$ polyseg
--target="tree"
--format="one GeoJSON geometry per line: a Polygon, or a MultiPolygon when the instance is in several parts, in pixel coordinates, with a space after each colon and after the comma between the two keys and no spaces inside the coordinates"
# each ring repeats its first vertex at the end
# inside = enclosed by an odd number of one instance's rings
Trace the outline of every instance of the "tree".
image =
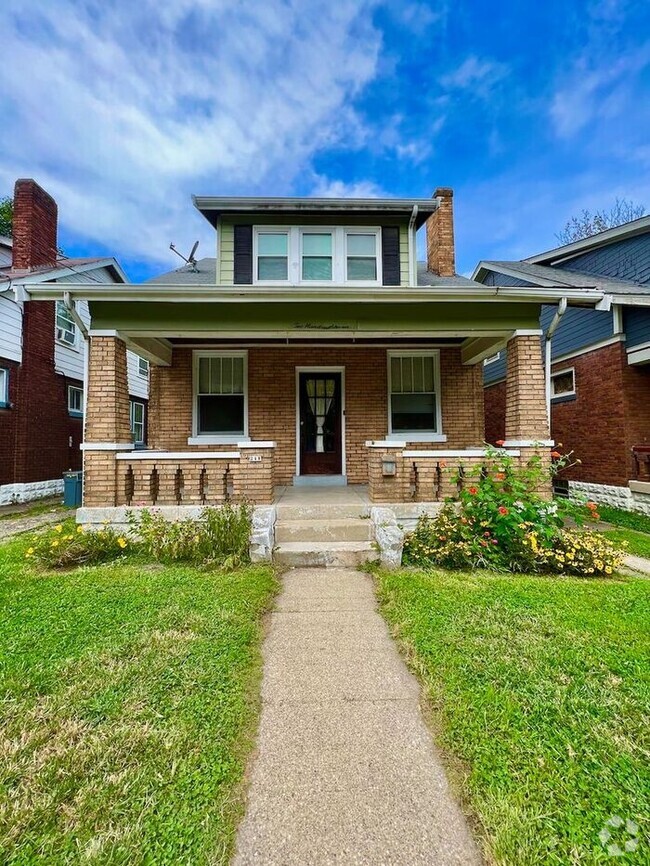
{"type": "Polygon", "coordinates": [[[0,235],[10,237],[12,236],[13,208],[13,199],[10,197],[2,197],[0,200],[0,235]]]}
{"type": "Polygon", "coordinates": [[[571,217],[560,232],[556,233],[556,237],[562,245],[569,244],[623,224],[636,219],[644,215],[645,209],[644,205],[638,205],[624,198],[622,199],[616,198],[615,204],[608,210],[603,210],[592,212],[587,209],[583,209],[580,215],[571,217]]]}

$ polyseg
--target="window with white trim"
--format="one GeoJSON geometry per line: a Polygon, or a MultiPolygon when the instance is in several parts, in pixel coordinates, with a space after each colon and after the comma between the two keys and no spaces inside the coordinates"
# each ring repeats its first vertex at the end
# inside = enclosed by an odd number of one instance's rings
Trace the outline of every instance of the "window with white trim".
{"type": "Polygon", "coordinates": [[[418,353],[389,353],[389,434],[408,437],[408,435],[440,434],[439,377],[439,356],[437,352],[420,352],[418,353]]]}
{"type": "Polygon", "coordinates": [[[56,337],[59,342],[72,347],[76,345],[76,325],[69,310],[62,301],[56,301],[56,337]]]}
{"type": "Polygon", "coordinates": [[[381,229],[377,227],[350,228],[341,226],[279,226],[255,226],[253,241],[253,278],[255,283],[296,285],[333,283],[341,285],[381,285],[381,229]]]}
{"type": "Polygon", "coordinates": [[[83,389],[80,387],[69,385],[67,390],[68,402],[68,411],[71,416],[80,417],[83,415],[83,389]]]}
{"type": "Polygon", "coordinates": [[[9,405],[9,369],[0,367],[0,408],[7,408],[9,405]]]}
{"type": "Polygon", "coordinates": [[[195,354],[194,384],[195,388],[195,435],[200,436],[224,437],[233,441],[247,436],[247,353],[237,352],[210,352],[195,354]]]}
{"type": "Polygon", "coordinates": [[[148,377],[149,373],[149,362],[146,358],[138,357],[138,374],[144,377],[148,377]]]}
{"type": "Polygon", "coordinates": [[[575,383],[575,368],[570,368],[565,370],[559,371],[551,375],[551,398],[558,398],[572,396],[576,394],[575,383]]]}
{"type": "Polygon", "coordinates": [[[130,426],[134,444],[141,445],[145,443],[145,405],[142,401],[130,400],[130,426]]]}

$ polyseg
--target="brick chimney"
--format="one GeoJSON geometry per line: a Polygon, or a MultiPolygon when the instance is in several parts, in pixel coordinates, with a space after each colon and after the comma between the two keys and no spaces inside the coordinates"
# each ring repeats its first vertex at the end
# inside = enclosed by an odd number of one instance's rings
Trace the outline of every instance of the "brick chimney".
{"type": "Polygon", "coordinates": [[[32,179],[20,179],[15,182],[14,195],[12,267],[21,271],[55,264],[57,257],[57,205],[53,198],[32,179]]]}
{"type": "Polygon", "coordinates": [[[453,213],[453,189],[445,187],[436,188],[433,198],[439,198],[439,208],[428,218],[426,225],[427,269],[440,276],[453,276],[455,272],[455,259],[453,213]]]}

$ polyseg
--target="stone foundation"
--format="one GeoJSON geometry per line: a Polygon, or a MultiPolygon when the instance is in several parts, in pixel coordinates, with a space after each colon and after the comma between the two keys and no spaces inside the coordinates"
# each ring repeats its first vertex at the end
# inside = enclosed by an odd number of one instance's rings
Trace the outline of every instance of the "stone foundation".
{"type": "Polygon", "coordinates": [[[585,497],[596,502],[630,511],[636,511],[643,514],[650,515],[650,484],[647,492],[643,488],[643,483],[631,481],[630,485],[639,489],[631,489],[627,487],[575,481],[569,481],[570,494],[575,498],[585,497]]]}
{"type": "Polygon", "coordinates": [[[62,478],[51,480],[27,483],[20,483],[0,485],[0,506],[5,505],[28,502],[56,495],[63,494],[64,483],[62,478]]]}

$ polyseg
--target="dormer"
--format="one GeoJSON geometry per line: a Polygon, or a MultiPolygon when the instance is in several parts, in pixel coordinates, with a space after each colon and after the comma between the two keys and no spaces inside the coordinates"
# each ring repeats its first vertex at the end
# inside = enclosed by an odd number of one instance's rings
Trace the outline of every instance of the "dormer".
{"type": "Polygon", "coordinates": [[[357,286],[417,286],[416,232],[441,206],[440,199],[358,199],[193,197],[195,205],[216,229],[218,246],[216,276],[217,285],[245,285],[279,287],[357,286]]]}

